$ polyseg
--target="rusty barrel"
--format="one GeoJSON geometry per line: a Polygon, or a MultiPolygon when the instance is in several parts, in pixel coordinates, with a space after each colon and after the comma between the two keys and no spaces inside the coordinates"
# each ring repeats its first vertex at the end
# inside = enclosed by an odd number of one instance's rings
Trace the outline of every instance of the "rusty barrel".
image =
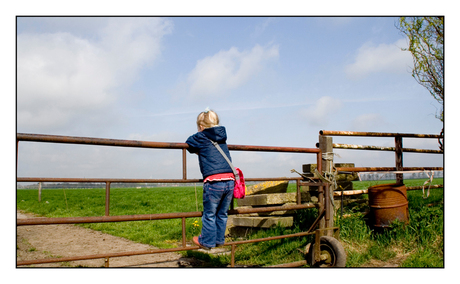
{"type": "Polygon", "coordinates": [[[398,220],[405,223],[409,222],[409,216],[407,195],[406,186],[403,184],[399,184],[384,184],[372,186],[368,188],[369,204],[371,211],[371,215],[373,218],[373,225],[376,227],[389,227],[392,221],[398,220]]]}

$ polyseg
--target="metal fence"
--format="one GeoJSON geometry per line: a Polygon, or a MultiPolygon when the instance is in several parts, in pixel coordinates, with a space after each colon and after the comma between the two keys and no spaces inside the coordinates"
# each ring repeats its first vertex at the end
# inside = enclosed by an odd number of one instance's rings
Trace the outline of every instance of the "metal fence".
{"type": "MultiPolygon", "coordinates": [[[[422,149],[408,148],[403,148],[403,138],[410,138],[433,139],[443,140],[443,135],[423,134],[397,133],[367,132],[337,131],[332,131],[322,130],[318,133],[320,134],[319,141],[316,146],[321,149],[325,153],[332,153],[333,149],[367,150],[376,151],[390,151],[395,152],[395,167],[336,167],[335,170],[339,172],[346,172],[350,173],[357,172],[391,172],[396,174],[396,183],[403,183],[403,173],[418,171],[443,171],[444,167],[403,167],[403,152],[434,154],[444,154],[443,150],[422,149]],[[346,144],[332,143],[332,136],[343,136],[366,137],[385,137],[394,138],[395,142],[395,147],[370,146],[366,145],[346,144]]],[[[323,161],[323,169],[330,167],[327,161],[323,161]]]]}
{"type": "MultiPolygon", "coordinates": [[[[16,226],[89,223],[114,222],[172,219],[182,219],[182,246],[176,248],[101,254],[58,258],[53,258],[25,261],[17,261],[17,266],[104,258],[108,267],[110,257],[117,257],[172,252],[194,250],[200,248],[196,246],[186,246],[186,218],[202,217],[202,212],[186,212],[134,215],[110,216],[110,189],[112,183],[196,183],[203,182],[199,179],[187,179],[186,161],[188,144],[184,143],[171,143],[129,140],[107,139],[85,137],[63,136],[17,133],[17,161],[18,163],[19,141],[50,143],[56,143],[79,144],[118,147],[152,148],[169,149],[177,149],[182,151],[182,179],[129,179],[93,178],[16,177],[17,182],[96,182],[105,183],[105,216],[86,217],[40,218],[18,219],[16,226]]],[[[297,190],[296,204],[287,206],[273,206],[261,208],[234,208],[232,203],[232,208],[227,212],[231,215],[267,212],[286,210],[294,210],[312,208],[318,208],[319,215],[308,231],[294,234],[243,241],[228,242],[224,245],[231,246],[231,266],[235,267],[235,254],[237,245],[284,238],[297,237],[316,234],[317,238],[327,230],[334,230],[330,224],[334,222],[326,217],[331,209],[329,205],[329,185],[320,181],[316,182],[304,182],[302,178],[270,177],[268,178],[245,178],[246,181],[267,181],[288,180],[296,182],[297,190]],[[318,186],[320,194],[318,203],[301,203],[300,186],[311,185],[318,186]],[[314,230],[318,224],[320,229],[314,230]]],[[[321,150],[317,148],[278,147],[241,145],[228,145],[229,151],[251,151],[297,153],[302,154],[316,154],[318,169],[321,173],[321,150]]],[[[291,267],[305,265],[307,261],[302,261],[293,263],[277,265],[285,267],[291,267]]]]}

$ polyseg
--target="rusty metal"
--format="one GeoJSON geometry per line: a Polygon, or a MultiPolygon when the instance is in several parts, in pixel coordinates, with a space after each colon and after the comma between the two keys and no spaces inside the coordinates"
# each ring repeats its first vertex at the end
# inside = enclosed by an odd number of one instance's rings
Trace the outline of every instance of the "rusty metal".
{"type": "Polygon", "coordinates": [[[236,246],[237,245],[233,244],[231,246],[231,267],[235,267],[235,256],[236,246]]]}
{"type": "MultiPolygon", "coordinates": [[[[310,232],[310,230],[307,232],[303,232],[297,233],[278,236],[269,237],[256,239],[237,241],[230,242],[223,244],[226,246],[231,246],[231,266],[234,267],[234,260],[236,245],[246,244],[260,242],[275,240],[288,238],[297,237],[301,237],[309,235],[316,234],[316,232],[321,230],[316,230],[315,232],[310,232]]],[[[326,228],[322,229],[321,231],[328,230],[334,230],[338,229],[337,227],[334,227],[330,228],[326,228]]]]}
{"type": "MultiPolygon", "coordinates": [[[[23,261],[17,262],[17,266],[36,264],[93,259],[139,255],[190,250],[194,250],[200,248],[196,246],[187,247],[185,243],[185,218],[194,217],[201,217],[202,212],[188,212],[184,213],[170,213],[164,214],[134,215],[99,217],[41,218],[17,219],[17,226],[26,225],[39,225],[64,224],[94,222],[112,222],[127,221],[154,220],[178,218],[182,218],[182,230],[183,234],[182,247],[170,249],[162,249],[142,251],[134,251],[118,253],[101,254],[61,258],[54,258],[37,260],[23,261]]],[[[323,210],[307,232],[257,239],[231,242],[226,243],[225,246],[232,246],[231,266],[234,267],[235,259],[236,245],[266,241],[294,237],[299,237],[314,234],[313,230],[326,212],[323,210]]],[[[229,214],[244,214],[275,211],[282,210],[291,210],[313,208],[318,207],[313,204],[303,204],[301,205],[296,205],[260,208],[239,208],[229,211],[229,214]]]]}
{"type": "Polygon", "coordinates": [[[110,205],[110,182],[106,182],[105,199],[105,216],[109,216],[110,215],[109,211],[110,205]]]}
{"type": "MultiPolygon", "coordinates": [[[[396,169],[397,171],[401,171],[403,167],[403,154],[402,149],[403,145],[403,141],[401,136],[396,136],[395,139],[395,159],[396,169]]],[[[396,181],[398,184],[403,183],[403,174],[399,173],[397,174],[396,175],[396,181]]]]}
{"type": "MultiPolygon", "coordinates": [[[[165,249],[159,249],[139,251],[131,251],[116,253],[108,253],[91,255],[70,257],[53,258],[34,260],[18,261],[17,264],[18,266],[49,263],[62,262],[74,261],[105,258],[122,257],[138,255],[153,254],[160,253],[175,252],[182,251],[195,250],[199,248],[198,246],[194,246],[186,247],[183,246],[181,247],[165,249]]],[[[230,242],[225,243],[225,246],[231,246],[231,267],[235,267],[235,254],[237,245],[260,242],[282,239],[296,237],[301,237],[314,234],[316,233],[314,231],[313,233],[307,232],[298,233],[278,236],[263,238],[249,240],[230,242]]],[[[325,228],[332,230],[336,228],[325,228]]]]}
{"type": "Polygon", "coordinates": [[[334,196],[345,196],[354,195],[367,194],[368,192],[368,190],[366,189],[362,190],[358,190],[340,191],[336,191],[334,192],[334,196]]]}
{"type": "MultiPolygon", "coordinates": [[[[334,192],[334,196],[342,196],[342,195],[346,196],[353,195],[368,194],[368,189],[363,189],[365,190],[356,190],[342,191],[336,191],[334,192]]],[[[427,187],[429,186],[406,186],[406,189],[407,191],[412,190],[421,190],[424,188],[429,188],[427,187]]],[[[439,184],[437,185],[430,185],[429,187],[431,188],[444,188],[444,186],[443,184],[439,184]]]]}
{"type": "Polygon", "coordinates": [[[188,148],[188,144],[184,143],[153,142],[148,141],[128,140],[113,139],[99,138],[81,137],[69,136],[51,135],[33,134],[17,133],[17,141],[42,142],[53,143],[76,144],[90,145],[109,146],[129,147],[144,148],[156,148],[179,149],[188,148]]]}
{"type": "Polygon", "coordinates": [[[314,254],[314,259],[315,263],[321,261],[321,255],[320,242],[321,232],[320,230],[316,230],[315,233],[315,238],[314,249],[312,247],[314,254]]]}
{"type": "Polygon", "coordinates": [[[202,182],[202,179],[189,179],[185,180],[181,179],[127,179],[105,178],[61,178],[39,177],[16,177],[18,182],[71,182],[86,183],[104,183],[108,182],[112,183],[195,183],[202,182]]]}
{"type": "MultiPolygon", "coordinates": [[[[61,178],[39,177],[17,177],[17,182],[62,182],[93,183],[104,183],[108,182],[112,183],[199,183],[203,181],[202,179],[144,179],[126,179],[104,178],[61,178]]],[[[299,180],[301,178],[293,177],[279,177],[265,178],[245,178],[245,181],[282,181],[286,180],[293,181],[299,180]]]]}
{"type": "MultiPolygon", "coordinates": [[[[105,197],[106,205],[105,216],[81,217],[17,219],[17,226],[34,225],[68,224],[89,223],[118,222],[128,221],[157,220],[182,218],[182,246],[178,248],[103,254],[50,259],[46,259],[16,262],[18,266],[24,265],[103,258],[105,259],[105,265],[108,266],[110,257],[118,257],[135,255],[194,250],[199,248],[196,246],[186,247],[186,218],[201,217],[203,212],[168,213],[137,215],[110,216],[110,188],[112,183],[193,183],[202,182],[202,179],[187,179],[186,162],[186,150],[189,146],[185,143],[175,143],[112,139],[66,136],[31,134],[17,133],[17,159],[18,153],[19,141],[92,145],[147,148],[182,149],[182,179],[125,179],[103,178],[59,178],[37,177],[17,177],[17,182],[80,182],[105,183],[106,191],[105,197]]],[[[321,207],[313,203],[300,204],[300,178],[277,177],[279,178],[246,178],[246,181],[291,180],[297,183],[297,205],[256,208],[238,208],[229,210],[228,214],[244,214],[288,210],[294,210],[321,207]]],[[[239,145],[228,145],[229,150],[238,151],[284,152],[293,153],[313,153],[317,155],[318,169],[321,172],[321,150],[314,148],[284,147],[239,145]]],[[[227,243],[232,246],[232,266],[234,266],[236,245],[241,244],[309,235],[318,224],[320,219],[323,218],[329,208],[322,205],[321,213],[308,232],[244,241],[227,243]]],[[[320,225],[320,230],[328,230],[324,226],[320,225]]],[[[323,188],[320,184],[320,192],[323,192],[323,188]]]]}
{"type": "Polygon", "coordinates": [[[312,224],[307,232],[307,233],[311,233],[316,227],[320,221],[324,216],[326,212],[323,208],[318,215],[318,216],[314,222],[312,224]]]}
{"type": "Polygon", "coordinates": [[[187,218],[198,217],[202,217],[202,212],[185,212],[181,213],[164,213],[154,214],[132,215],[106,216],[77,217],[68,217],[48,218],[44,217],[23,219],[17,219],[17,226],[30,225],[44,225],[67,224],[96,223],[116,222],[137,221],[156,220],[169,219],[173,219],[185,217],[187,218]]]}
{"type": "Polygon", "coordinates": [[[255,239],[245,240],[230,242],[225,244],[226,246],[229,245],[237,245],[253,243],[266,241],[277,240],[287,238],[297,237],[301,237],[309,235],[314,234],[314,232],[299,232],[301,233],[296,233],[284,235],[270,237],[255,239]]]}
{"type": "MultiPolygon", "coordinates": [[[[113,139],[99,138],[81,137],[69,136],[49,135],[33,134],[17,133],[17,141],[42,142],[53,143],[76,144],[108,146],[130,147],[145,148],[155,148],[178,149],[187,149],[189,144],[183,143],[159,142],[113,139]]],[[[287,147],[265,146],[241,145],[228,145],[229,150],[240,151],[252,151],[275,152],[307,153],[317,153],[320,151],[315,148],[287,147]]]]}
{"type": "Polygon", "coordinates": [[[184,217],[182,217],[182,246],[185,247],[186,247],[186,218],[184,217]]]}
{"type": "Polygon", "coordinates": [[[324,199],[325,205],[325,212],[326,212],[325,216],[325,220],[327,224],[330,219],[330,216],[326,213],[329,212],[330,212],[330,207],[331,203],[330,196],[330,189],[329,184],[326,184],[325,189],[324,199]]]}
{"type": "Polygon", "coordinates": [[[320,130],[319,134],[321,135],[334,136],[347,136],[380,137],[397,137],[418,138],[443,138],[443,135],[423,134],[401,133],[393,133],[371,132],[364,132],[342,131],[336,131],[320,130]]]}
{"type": "MultiPolygon", "coordinates": [[[[123,222],[132,221],[160,220],[167,219],[202,217],[202,212],[197,211],[195,212],[165,213],[153,214],[131,215],[107,216],[76,217],[68,217],[50,218],[44,217],[21,219],[17,219],[17,226],[32,225],[74,224],[89,223],[123,222]]],[[[228,211],[228,215],[259,213],[275,211],[290,210],[295,210],[313,208],[317,207],[317,205],[309,203],[298,205],[276,206],[257,208],[252,208],[246,207],[233,209],[228,211]]]]}
{"type": "Polygon", "coordinates": [[[328,183],[320,181],[316,182],[312,182],[300,181],[300,186],[324,186],[328,183]]]}
{"type": "Polygon", "coordinates": [[[301,153],[319,153],[319,149],[315,148],[311,148],[291,147],[282,147],[266,146],[262,146],[240,145],[228,145],[229,150],[238,151],[252,151],[273,152],[280,152],[301,153]]]}
{"type": "Polygon", "coordinates": [[[407,194],[405,185],[396,183],[394,184],[383,184],[372,186],[368,188],[369,200],[369,207],[370,207],[375,227],[388,227],[393,221],[398,220],[407,223],[409,219],[409,215],[407,194]]]}
{"type": "MultiPolygon", "coordinates": [[[[436,150],[403,148],[403,137],[408,138],[435,138],[439,139],[443,138],[443,135],[421,134],[397,133],[366,132],[338,131],[334,131],[320,130],[320,143],[322,137],[333,136],[351,136],[374,137],[394,137],[395,141],[395,147],[389,147],[367,146],[362,145],[342,144],[332,144],[332,148],[352,149],[369,150],[373,150],[394,151],[395,155],[396,171],[402,171],[403,167],[403,152],[431,153],[443,154],[443,151],[436,150]]],[[[397,172],[396,179],[398,183],[403,183],[403,174],[397,172]]],[[[317,142],[316,147],[318,148],[321,146],[317,142]]]]}
{"type": "Polygon", "coordinates": [[[299,205],[301,204],[301,197],[300,186],[300,182],[298,179],[296,182],[296,198],[297,196],[296,200],[298,206],[299,205]]]}
{"type": "MultiPolygon", "coordinates": [[[[335,169],[339,172],[380,172],[385,171],[389,172],[393,171],[397,171],[396,167],[336,167],[335,169]]],[[[442,171],[445,169],[442,167],[404,167],[400,170],[403,171],[425,171],[423,170],[430,171],[442,171]]]]}
{"type": "MultiPolygon", "coordinates": [[[[333,148],[344,149],[366,150],[390,151],[395,151],[396,149],[395,147],[373,146],[367,145],[345,144],[337,143],[333,143],[333,148]]],[[[405,152],[426,153],[443,154],[443,151],[437,150],[426,149],[406,148],[402,148],[402,151],[405,152]]]]}
{"type": "Polygon", "coordinates": [[[94,259],[121,257],[150,254],[165,253],[182,251],[195,250],[200,248],[197,246],[191,246],[189,247],[181,247],[165,249],[159,249],[139,251],[131,251],[115,253],[107,253],[90,255],[69,257],[53,258],[41,259],[33,260],[17,261],[17,266],[50,263],[76,261],[94,259]]]}
{"type": "Polygon", "coordinates": [[[182,164],[183,180],[187,180],[187,176],[186,161],[186,149],[182,149],[182,159],[183,163],[182,164]]]}

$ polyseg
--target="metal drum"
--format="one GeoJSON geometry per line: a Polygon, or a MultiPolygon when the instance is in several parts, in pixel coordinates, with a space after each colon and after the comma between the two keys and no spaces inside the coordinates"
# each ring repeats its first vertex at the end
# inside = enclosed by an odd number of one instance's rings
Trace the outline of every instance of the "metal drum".
{"type": "Polygon", "coordinates": [[[373,225],[376,227],[389,227],[392,221],[398,220],[407,224],[409,220],[408,202],[407,197],[406,186],[403,184],[382,184],[369,187],[368,191],[369,199],[369,204],[371,211],[371,215],[373,218],[373,225]]]}

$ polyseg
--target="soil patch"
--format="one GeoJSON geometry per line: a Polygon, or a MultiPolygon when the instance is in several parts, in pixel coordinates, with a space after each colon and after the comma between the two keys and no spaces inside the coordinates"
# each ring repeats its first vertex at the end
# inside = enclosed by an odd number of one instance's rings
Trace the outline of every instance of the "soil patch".
{"type": "MultiPolygon", "coordinates": [[[[123,238],[114,236],[78,226],[68,224],[50,225],[17,226],[17,261],[62,257],[79,256],[107,253],[114,253],[130,251],[142,251],[156,248],[149,245],[137,243],[123,238]]],[[[193,266],[194,259],[183,258],[181,254],[175,253],[162,253],[156,254],[109,258],[109,267],[176,267],[193,266]]],[[[59,263],[39,264],[28,266],[31,267],[105,267],[105,259],[94,259],[59,263]]],[[[17,211],[17,218],[33,218],[34,215],[17,211]]],[[[27,266],[17,266],[20,267],[29,267],[27,266]]]]}

